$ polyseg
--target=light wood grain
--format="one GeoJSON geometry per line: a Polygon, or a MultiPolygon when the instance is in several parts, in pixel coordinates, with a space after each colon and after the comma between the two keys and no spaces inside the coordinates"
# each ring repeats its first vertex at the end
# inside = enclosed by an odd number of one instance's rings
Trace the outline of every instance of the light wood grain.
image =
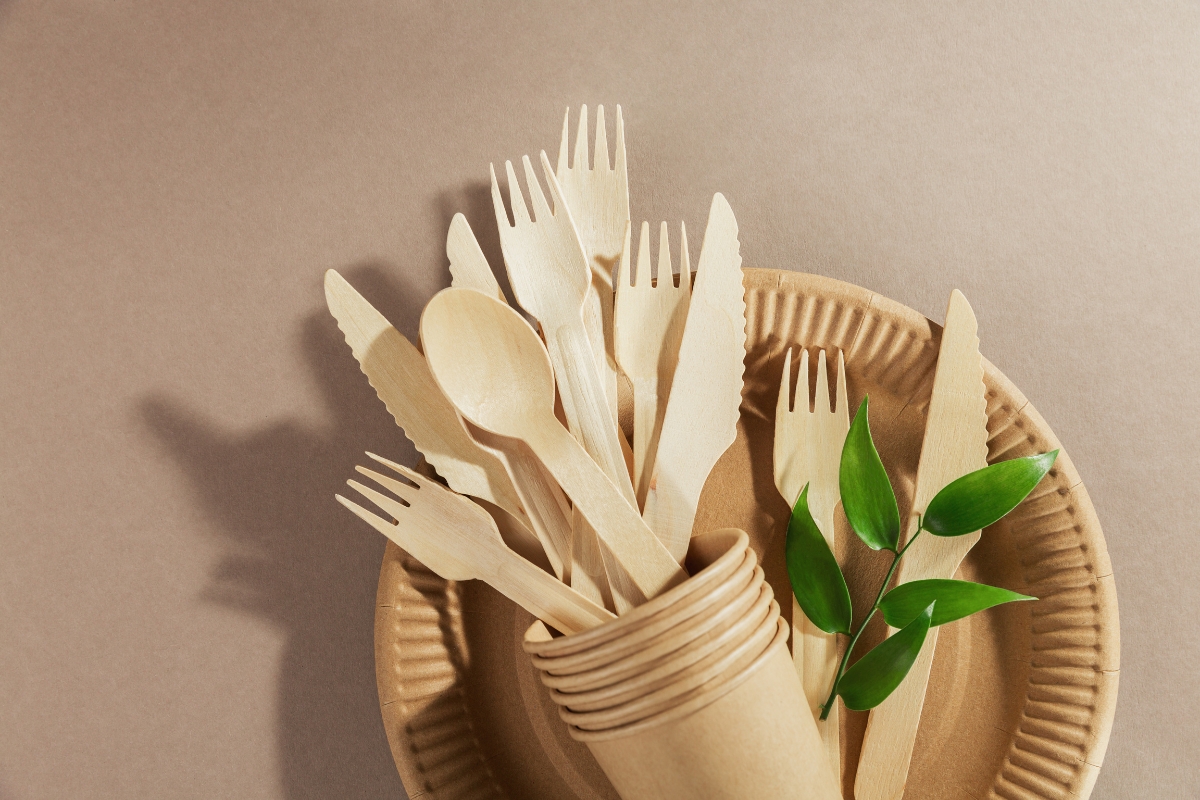
{"type": "MultiPolygon", "coordinates": [[[[468,420],[466,427],[472,438],[485,450],[496,456],[506,468],[526,512],[531,527],[546,552],[556,576],[562,579],[570,580],[572,557],[572,539],[569,504],[560,489],[524,444],[519,441],[499,436],[473,425],[468,420]]],[[[598,600],[598,595],[588,598],[598,600]]]]}
{"type": "MultiPolygon", "coordinates": [[[[514,223],[510,225],[493,168],[491,172],[491,188],[503,253],[513,291],[522,307],[538,320],[558,383],[559,396],[569,429],[631,505],[636,502],[613,406],[610,402],[593,344],[598,341],[594,330],[590,336],[583,312],[595,277],[572,217],[544,151],[540,157],[555,208],[551,211],[527,156],[523,160],[528,192],[536,219],[531,219],[511,162],[505,162],[514,223]]],[[[605,552],[587,538],[592,532],[588,526],[576,526],[575,536],[588,579],[598,578],[592,555],[605,552]]],[[[612,591],[617,610],[625,609],[622,592],[612,591]]],[[[616,571],[607,561],[604,572],[611,578],[616,571]]]]}
{"type": "Polygon", "coordinates": [[[713,198],[673,380],[656,452],[654,472],[645,503],[644,518],[678,561],[686,555],[701,491],[714,464],[735,439],[741,397],[745,350],[745,307],[737,224],[728,202],[719,192],[713,198]]]}
{"type": "MultiPolygon", "coordinates": [[[[564,504],[562,513],[538,510],[546,504],[547,494],[562,498],[562,492],[521,443],[500,437],[468,424],[472,437],[504,463],[523,503],[529,512],[530,522],[543,545],[553,541],[565,572],[556,573],[568,580],[571,586],[594,602],[611,607],[612,601],[595,533],[581,516],[572,512],[568,504],[564,504]],[[509,446],[514,447],[510,453],[504,450],[509,446]],[[560,541],[565,533],[566,542],[560,541]]],[[[457,213],[451,223],[447,240],[447,254],[451,265],[452,287],[476,289],[502,302],[507,302],[465,217],[457,213]]]]}
{"type": "Polygon", "coordinates": [[[591,280],[583,310],[586,328],[593,349],[611,414],[617,419],[617,373],[613,321],[614,301],[613,270],[621,253],[625,229],[629,222],[629,205],[625,140],[621,106],[617,106],[616,121],[615,163],[610,166],[603,104],[597,107],[593,160],[589,166],[588,137],[588,112],[585,104],[580,111],[573,164],[568,162],[569,107],[564,117],[556,175],[585,252],[591,272],[591,280]]]}
{"type": "Polygon", "coordinates": [[[452,220],[447,234],[446,251],[449,260],[452,279],[451,286],[458,288],[470,288],[480,291],[501,301],[505,299],[493,272],[464,214],[456,213],[452,220]]]}
{"type": "MultiPolygon", "coordinates": [[[[637,512],[553,414],[554,377],[547,353],[536,333],[515,310],[479,292],[450,288],[439,293],[427,305],[421,320],[422,341],[435,379],[457,408],[471,422],[494,433],[525,441],[602,539],[606,570],[614,596],[621,592],[634,606],[687,578],[683,571],[642,521],[637,512]]],[[[590,363],[590,355],[583,351],[584,364],[590,363]]]]}
{"type": "Polygon", "coordinates": [[[511,162],[506,162],[509,192],[515,224],[509,224],[494,168],[491,173],[491,186],[505,262],[517,302],[539,322],[551,358],[569,428],[604,472],[632,502],[634,494],[618,438],[615,419],[610,411],[583,320],[582,309],[592,274],[576,229],[545,154],[541,154],[543,170],[555,206],[552,212],[527,156],[523,160],[527,186],[536,219],[532,220],[511,162]]]}
{"type": "MultiPolygon", "coordinates": [[[[776,410],[776,423],[774,443],[774,474],[777,487],[791,508],[807,483],[809,509],[818,528],[835,553],[834,515],[840,499],[839,478],[841,452],[849,427],[848,404],[843,355],[839,350],[835,406],[831,411],[826,351],[819,350],[813,408],[809,409],[809,358],[807,349],[801,351],[794,410],[791,406],[791,352],[786,353],[776,410]]],[[[832,769],[841,778],[840,703],[835,697],[834,706],[825,720],[820,720],[820,706],[828,697],[837,671],[839,656],[838,636],[824,632],[811,623],[793,597],[793,660],[832,769]]]]}
{"type": "MultiPolygon", "coordinates": [[[[959,477],[987,465],[987,410],[976,318],[966,298],[956,289],[949,300],[916,480],[910,536],[915,532],[916,513],[922,512],[940,489],[959,477]]],[[[900,800],[903,796],[937,640],[938,628],[932,628],[918,657],[904,681],[891,696],[871,712],[854,785],[855,800],[900,800]]],[[[981,533],[945,538],[924,534],[905,555],[898,570],[897,583],[933,578],[951,578],[981,533]]]]}
{"type": "Polygon", "coordinates": [[[635,276],[630,271],[630,232],[627,228],[617,277],[615,319],[614,324],[618,362],[632,383],[634,392],[634,482],[639,508],[644,504],[654,466],[654,457],[674,375],[690,297],[691,273],[685,226],[681,223],[678,285],[674,279],[667,224],[663,221],[660,226],[657,278],[652,280],[648,222],[642,222],[635,276]]]}
{"type": "MultiPolygon", "coordinates": [[[[1121,662],[1116,591],[1101,525],[1080,476],[1063,452],[1044,482],[966,558],[967,577],[985,579],[979,568],[1006,586],[1044,599],[964,621],[943,632],[932,675],[960,676],[926,698],[926,714],[938,714],[920,736],[936,758],[914,759],[907,786],[907,798],[957,797],[1050,800],[1088,797],[1103,757],[1114,715],[1121,662]],[[1031,666],[1022,657],[1030,651],[1039,654],[1031,666]]],[[[531,797],[523,776],[542,775],[540,797],[613,797],[592,756],[574,747],[554,708],[547,711],[535,669],[523,675],[519,693],[497,684],[492,664],[512,657],[513,623],[510,604],[492,592],[463,592],[441,582],[390,542],[380,575],[376,630],[380,706],[393,755],[411,794],[442,800],[461,798],[464,786],[499,787],[484,792],[531,797]],[[527,733],[533,724],[539,746],[515,751],[500,780],[490,771],[491,756],[527,733]],[[423,689],[433,668],[448,677],[439,686],[437,715],[407,699],[423,689]],[[486,696],[497,713],[481,716],[471,703],[486,696]],[[445,734],[448,718],[459,733],[445,734]],[[482,629],[481,618],[499,622],[482,629]]],[[[746,529],[757,551],[779,547],[783,531],[778,513],[762,514],[761,477],[772,473],[772,426],[757,423],[772,418],[780,384],[781,344],[844,349],[854,396],[869,393],[881,427],[876,438],[904,503],[914,483],[942,327],[916,312],[860,287],[810,273],[746,268],[747,370],[743,409],[756,423],[739,426],[745,447],[720,460],[710,480],[712,522],[746,529]]],[[[1016,387],[985,359],[991,459],[1042,453],[1062,446],[1048,425],[1016,387]]],[[[850,783],[863,731],[842,716],[850,783]]],[[[882,576],[858,560],[846,566],[849,581],[867,587],[882,576]]]]}
{"type": "Polygon", "coordinates": [[[482,580],[548,624],[565,633],[579,632],[615,619],[614,615],[584,597],[510,550],[504,543],[492,518],[477,505],[411,470],[396,466],[415,487],[362,467],[356,469],[388,490],[404,503],[353,480],[347,483],[392,517],[395,522],[382,518],[340,495],[337,500],[446,580],[482,580]]]}
{"type": "Polygon", "coordinates": [[[502,463],[492,454],[481,449],[468,435],[451,403],[441,392],[420,352],[333,269],[325,274],[325,291],[327,304],[364,374],[404,433],[437,471],[456,491],[492,502],[528,525],[525,509],[502,463]]]}

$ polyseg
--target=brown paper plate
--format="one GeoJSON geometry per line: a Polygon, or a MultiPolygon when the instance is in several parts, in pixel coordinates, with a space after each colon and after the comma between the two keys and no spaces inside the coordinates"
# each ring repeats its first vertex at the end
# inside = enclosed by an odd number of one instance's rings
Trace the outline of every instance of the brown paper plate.
{"type": "MultiPolygon", "coordinates": [[[[1105,541],[1085,487],[1065,451],[1047,478],[1012,515],[986,531],[961,568],[959,575],[1040,597],[1037,602],[1004,606],[946,626],[941,633],[908,784],[907,798],[1009,798],[1023,800],[1089,797],[1103,757],[1114,712],[1119,670],[1119,634],[1116,597],[1105,541]]],[[[454,584],[439,579],[389,543],[379,581],[375,630],[377,679],[383,718],[395,761],[410,796],[430,800],[478,798],[617,798],[586,747],[572,739],[520,644],[531,617],[481,583],[454,584]]],[[[737,439],[716,465],[705,488],[696,522],[698,531],[734,526],[747,531],[777,597],[789,597],[782,550],[788,510],[774,487],[772,464],[773,419],[785,348],[792,346],[843,348],[852,410],[869,392],[873,431],[901,503],[902,514],[908,515],[941,328],[910,309],[850,284],[809,274],[749,269],[745,271],[748,337],[746,382],[737,439]]],[[[990,461],[1060,448],[1059,442],[1035,409],[997,369],[985,362],[990,461]]],[[[841,519],[838,544],[859,616],[867,609],[888,562],[858,543],[841,519]]],[[[867,714],[845,713],[842,737],[848,799],[867,714]]],[[[883,636],[881,623],[870,634],[883,636]]]]}

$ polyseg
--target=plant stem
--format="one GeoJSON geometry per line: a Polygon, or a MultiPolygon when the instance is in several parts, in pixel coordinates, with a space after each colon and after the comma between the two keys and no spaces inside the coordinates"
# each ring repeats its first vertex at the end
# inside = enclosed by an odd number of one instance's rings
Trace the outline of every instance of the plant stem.
{"type": "Polygon", "coordinates": [[[825,703],[821,705],[822,712],[819,718],[822,721],[826,720],[832,708],[837,696],[838,687],[848,666],[849,659],[863,633],[876,612],[881,601],[893,577],[901,558],[917,539],[922,531],[922,520],[919,514],[917,530],[904,546],[894,553],[893,561],[885,578],[880,588],[870,611],[853,636],[840,662],[830,694],[825,703]]]}

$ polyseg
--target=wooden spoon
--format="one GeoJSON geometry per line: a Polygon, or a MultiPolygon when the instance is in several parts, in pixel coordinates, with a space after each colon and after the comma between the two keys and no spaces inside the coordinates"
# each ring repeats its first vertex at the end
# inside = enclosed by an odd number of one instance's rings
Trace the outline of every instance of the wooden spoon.
{"type": "Polygon", "coordinates": [[[512,308],[477,291],[450,288],[437,294],[426,307],[421,319],[421,336],[428,362],[438,384],[466,419],[492,433],[524,440],[545,465],[606,545],[601,548],[614,592],[648,599],[685,580],[687,576],[642,520],[635,509],[554,416],[554,374],[547,353],[534,329],[512,308]]]}

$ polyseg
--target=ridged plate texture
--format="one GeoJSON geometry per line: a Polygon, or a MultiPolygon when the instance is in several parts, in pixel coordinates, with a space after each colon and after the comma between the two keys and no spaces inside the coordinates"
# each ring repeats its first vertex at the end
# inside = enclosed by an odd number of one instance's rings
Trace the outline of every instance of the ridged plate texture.
{"type": "MultiPolygon", "coordinates": [[[[906,795],[915,800],[1054,800],[1089,797],[1104,755],[1114,712],[1119,671],[1119,630],[1114,582],[1105,542],[1086,489],[1065,450],[1046,480],[1006,519],[986,530],[958,574],[1039,597],[1037,602],[1000,607],[947,626],[941,633],[906,795]]],[[[531,618],[484,585],[444,582],[389,543],[380,577],[375,628],[377,676],[382,712],[392,752],[410,797],[426,800],[468,800],[474,798],[616,798],[585,746],[571,740],[519,642],[531,618]]],[[[746,378],[737,439],[715,467],[702,496],[696,524],[699,531],[734,525],[748,531],[777,596],[788,596],[782,548],[788,510],[774,487],[772,465],[774,405],[787,347],[844,349],[851,408],[870,393],[872,428],[904,513],[908,513],[942,328],[914,311],[864,289],[824,277],[783,271],[746,269],[747,341],[746,378]]],[[[985,361],[990,462],[1062,447],[1034,407],[995,367],[985,361]]],[[[859,615],[865,613],[888,561],[858,543],[839,513],[839,551],[859,615]]],[[[867,714],[843,715],[844,794],[848,798],[867,714]]],[[[978,309],[984,349],[987,353],[986,309],[978,309]]],[[[867,632],[877,640],[885,630],[878,624],[867,632]]]]}

